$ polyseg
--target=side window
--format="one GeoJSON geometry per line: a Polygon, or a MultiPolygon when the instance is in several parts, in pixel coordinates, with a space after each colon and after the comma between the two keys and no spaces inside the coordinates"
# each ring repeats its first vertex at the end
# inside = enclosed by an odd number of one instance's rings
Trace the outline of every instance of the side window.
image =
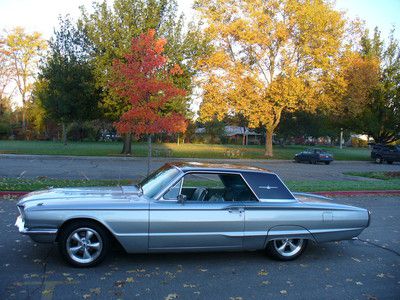
{"type": "Polygon", "coordinates": [[[182,194],[187,195],[187,201],[208,201],[212,198],[223,202],[223,193],[225,189],[224,185],[221,180],[218,174],[194,173],[190,173],[184,177],[182,188],[182,194]]]}
{"type": "Polygon", "coordinates": [[[257,199],[247,185],[241,176],[237,174],[221,173],[222,174],[210,173],[190,173],[184,177],[181,193],[186,196],[187,201],[198,201],[210,203],[217,202],[249,201],[257,201],[257,199]]]}

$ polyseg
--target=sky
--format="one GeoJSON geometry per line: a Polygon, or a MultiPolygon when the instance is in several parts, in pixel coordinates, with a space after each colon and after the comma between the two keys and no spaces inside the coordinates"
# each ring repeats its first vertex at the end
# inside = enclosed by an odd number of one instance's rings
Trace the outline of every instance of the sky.
{"type": "MultiPolygon", "coordinates": [[[[54,29],[58,24],[58,16],[69,14],[73,19],[77,19],[80,14],[79,6],[84,6],[89,9],[94,0],[0,0],[0,35],[4,35],[4,30],[9,30],[17,26],[22,26],[29,32],[37,31],[42,33],[44,39],[49,39],[53,33],[54,29]]],[[[397,27],[396,38],[400,40],[400,0],[336,0],[336,8],[345,12],[350,19],[358,18],[365,20],[367,28],[372,32],[377,25],[382,32],[382,38],[387,38],[393,25],[397,27]]],[[[194,14],[192,8],[193,0],[177,0],[179,7],[179,13],[184,13],[187,20],[191,20],[194,14]]],[[[196,95],[193,96],[192,110],[197,111],[200,100],[196,95]]],[[[18,97],[13,99],[18,102],[18,97]]],[[[114,0],[106,0],[111,3],[114,0]]]]}
{"type": "MultiPolygon", "coordinates": [[[[49,38],[53,32],[54,27],[58,24],[58,16],[68,14],[75,18],[79,17],[79,7],[83,5],[89,8],[94,0],[0,0],[0,30],[10,29],[16,26],[21,26],[26,28],[30,31],[38,31],[42,33],[45,38],[49,38]]],[[[336,0],[336,7],[341,10],[346,11],[348,16],[352,18],[358,17],[366,21],[367,26],[371,31],[376,25],[381,29],[383,37],[387,37],[393,25],[397,27],[396,37],[400,39],[400,0],[336,0]]],[[[179,10],[185,13],[188,19],[192,19],[193,13],[191,7],[194,0],[177,0],[179,5],[179,10]]]]}

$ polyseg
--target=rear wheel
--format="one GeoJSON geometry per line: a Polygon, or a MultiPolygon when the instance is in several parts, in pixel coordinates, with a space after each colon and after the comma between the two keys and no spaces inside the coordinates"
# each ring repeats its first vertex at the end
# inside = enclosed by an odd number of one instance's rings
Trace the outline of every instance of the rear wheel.
{"type": "Polygon", "coordinates": [[[375,161],[377,164],[381,164],[383,161],[381,157],[379,156],[378,155],[375,159],[375,161]]]}
{"type": "Polygon", "coordinates": [[[328,161],[326,161],[325,164],[328,165],[331,163],[328,161]]]}
{"type": "Polygon", "coordinates": [[[67,262],[76,267],[90,267],[99,264],[105,257],[109,249],[110,243],[108,232],[94,222],[84,221],[78,221],[71,224],[64,228],[59,240],[59,249],[61,254],[67,262]]]}
{"type": "Polygon", "coordinates": [[[284,261],[288,261],[293,260],[299,257],[303,252],[307,246],[308,240],[302,239],[291,239],[285,238],[287,239],[282,239],[270,241],[267,246],[267,251],[273,258],[284,261]]]}
{"type": "Polygon", "coordinates": [[[388,164],[393,164],[393,161],[387,161],[388,164]]]}

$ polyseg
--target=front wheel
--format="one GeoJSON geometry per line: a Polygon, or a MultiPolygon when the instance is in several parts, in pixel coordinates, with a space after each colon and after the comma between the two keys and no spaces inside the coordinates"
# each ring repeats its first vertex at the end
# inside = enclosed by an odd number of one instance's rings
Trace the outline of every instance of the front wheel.
{"type": "Polygon", "coordinates": [[[287,239],[282,239],[270,241],[267,246],[267,251],[273,258],[284,261],[288,261],[293,260],[299,257],[303,252],[307,246],[308,240],[304,239],[291,239],[285,238],[287,239]]]}
{"type": "Polygon", "coordinates": [[[375,158],[375,162],[378,164],[381,164],[383,162],[382,158],[378,156],[378,157],[375,158]]]}
{"type": "Polygon", "coordinates": [[[328,165],[331,163],[328,161],[326,161],[325,164],[328,165]]]}
{"type": "Polygon", "coordinates": [[[108,233],[99,225],[93,222],[82,222],[78,221],[67,226],[63,231],[59,241],[59,249],[61,254],[67,262],[76,267],[90,267],[99,264],[105,257],[108,251],[110,243],[108,233]]]}

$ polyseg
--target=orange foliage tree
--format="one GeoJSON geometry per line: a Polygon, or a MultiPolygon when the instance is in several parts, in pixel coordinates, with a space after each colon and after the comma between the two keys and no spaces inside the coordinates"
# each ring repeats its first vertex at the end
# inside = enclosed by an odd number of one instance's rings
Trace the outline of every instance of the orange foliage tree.
{"type": "Polygon", "coordinates": [[[149,158],[151,153],[151,135],[157,133],[165,132],[169,133],[182,132],[186,130],[186,121],[183,115],[176,113],[165,113],[165,106],[176,97],[185,95],[185,90],[176,87],[172,80],[172,76],[183,73],[181,69],[177,64],[171,65],[167,57],[163,54],[165,45],[167,41],[164,39],[155,37],[156,31],[151,29],[147,32],[132,40],[130,52],[125,55],[123,59],[114,61],[113,68],[115,75],[114,79],[110,85],[118,95],[127,99],[130,104],[130,109],[123,113],[119,121],[114,124],[120,133],[131,133],[138,137],[142,135],[147,135],[149,140],[149,158]]]}

